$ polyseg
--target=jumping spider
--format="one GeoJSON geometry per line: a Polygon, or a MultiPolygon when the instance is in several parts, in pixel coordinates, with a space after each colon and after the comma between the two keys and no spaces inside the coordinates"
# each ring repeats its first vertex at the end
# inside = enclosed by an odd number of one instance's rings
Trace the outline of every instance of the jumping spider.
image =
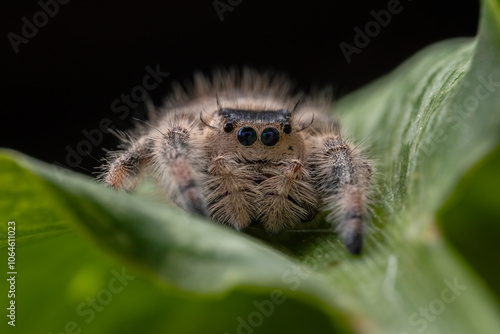
{"type": "Polygon", "coordinates": [[[135,135],[130,135],[122,151],[111,152],[102,177],[106,184],[116,189],[133,190],[144,173],[154,177],[165,192],[167,199],[182,208],[242,230],[257,222],[269,233],[276,233],[288,227],[311,220],[321,211],[328,211],[327,221],[336,225],[348,250],[355,254],[361,253],[364,222],[367,218],[368,196],[372,171],[371,165],[358,148],[341,137],[338,124],[329,112],[332,102],[328,93],[305,98],[293,93],[293,87],[285,77],[268,72],[260,74],[248,69],[240,71],[216,72],[211,79],[196,74],[193,85],[185,91],[179,84],[158,112],[152,113],[149,127],[141,126],[135,135]]]}

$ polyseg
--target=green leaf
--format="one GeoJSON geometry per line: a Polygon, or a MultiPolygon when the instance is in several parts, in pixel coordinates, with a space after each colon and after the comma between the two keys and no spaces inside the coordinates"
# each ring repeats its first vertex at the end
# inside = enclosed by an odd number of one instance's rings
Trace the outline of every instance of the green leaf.
{"type": "MultiPolygon", "coordinates": [[[[20,332],[60,332],[73,326],[91,333],[138,332],[265,332],[419,333],[495,333],[500,326],[498,299],[500,276],[494,269],[499,252],[494,250],[493,236],[500,235],[498,217],[498,152],[500,141],[500,114],[496,108],[500,103],[500,1],[484,0],[479,37],[445,41],[426,48],[388,75],[339,101],[335,108],[344,126],[355,140],[367,142],[378,170],[374,193],[375,214],[363,256],[349,256],[330,229],[286,232],[275,238],[244,234],[140,196],[114,192],[80,175],[62,171],[12,151],[4,151],[0,161],[0,250],[7,252],[7,221],[16,221],[16,255],[18,278],[16,286],[17,328],[20,332]],[[127,273],[129,280],[117,280],[121,273],[127,273]],[[476,227],[485,227],[489,233],[477,232],[476,227]]],[[[9,291],[3,280],[0,291],[9,291]]]]}
{"type": "Polygon", "coordinates": [[[495,249],[498,237],[500,218],[500,192],[500,178],[498,174],[500,167],[500,146],[470,170],[463,178],[452,195],[438,213],[438,221],[446,236],[468,261],[477,273],[486,281],[497,297],[500,296],[500,287],[499,272],[491,265],[497,262],[500,256],[500,251],[495,249]]]}

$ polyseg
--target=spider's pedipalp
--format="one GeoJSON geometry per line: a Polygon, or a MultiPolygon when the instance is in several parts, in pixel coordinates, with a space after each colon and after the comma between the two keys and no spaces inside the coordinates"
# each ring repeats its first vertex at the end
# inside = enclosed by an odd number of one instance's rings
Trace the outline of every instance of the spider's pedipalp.
{"type": "Polygon", "coordinates": [[[262,191],[261,208],[259,217],[267,231],[271,233],[276,233],[287,227],[291,227],[299,223],[313,219],[317,212],[317,200],[316,192],[311,182],[310,176],[300,160],[294,159],[284,161],[278,166],[274,166],[263,169],[265,174],[272,176],[262,182],[259,187],[262,191]]]}
{"type": "Polygon", "coordinates": [[[209,191],[207,199],[210,204],[210,213],[212,217],[218,221],[232,226],[239,230],[245,230],[251,223],[252,217],[257,215],[255,203],[260,196],[260,192],[254,187],[254,180],[259,176],[250,166],[238,166],[233,156],[216,156],[208,165],[207,171],[209,175],[205,184],[209,191]]]}

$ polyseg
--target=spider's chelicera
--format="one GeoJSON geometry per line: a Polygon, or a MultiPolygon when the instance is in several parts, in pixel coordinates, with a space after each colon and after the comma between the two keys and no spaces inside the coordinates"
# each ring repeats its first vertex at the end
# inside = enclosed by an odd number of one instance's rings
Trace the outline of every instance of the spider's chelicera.
{"type": "Polygon", "coordinates": [[[324,94],[305,98],[294,94],[288,79],[269,73],[260,74],[250,70],[217,72],[211,80],[197,75],[192,91],[186,93],[178,87],[161,108],[151,115],[150,127],[140,127],[125,144],[123,150],[110,153],[102,178],[106,184],[118,189],[133,190],[143,174],[147,173],[155,178],[165,193],[166,199],[187,210],[243,230],[255,222],[271,233],[277,233],[284,229],[313,219],[319,212],[328,211],[327,220],[336,226],[348,250],[353,253],[361,252],[364,226],[367,219],[368,197],[372,172],[371,164],[358,148],[341,136],[338,124],[331,114],[331,96],[324,94]]]}

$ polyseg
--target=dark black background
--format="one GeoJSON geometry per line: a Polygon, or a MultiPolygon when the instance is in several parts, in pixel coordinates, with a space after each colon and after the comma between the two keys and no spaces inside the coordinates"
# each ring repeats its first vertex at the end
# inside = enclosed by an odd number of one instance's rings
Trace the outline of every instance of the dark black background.
{"type": "MultiPolygon", "coordinates": [[[[146,66],[158,67],[171,74],[160,86],[149,93],[156,104],[160,103],[173,81],[186,79],[196,70],[208,72],[216,66],[249,65],[259,68],[271,67],[289,73],[301,87],[330,84],[334,86],[339,97],[388,72],[417,51],[434,42],[458,36],[473,36],[477,31],[479,1],[433,1],[401,0],[402,12],[391,17],[391,22],[358,54],[352,55],[352,62],[348,65],[339,47],[342,41],[353,45],[355,25],[363,29],[372,18],[370,11],[386,9],[389,1],[285,1],[244,0],[231,11],[226,11],[222,22],[211,1],[102,1],[94,2],[73,0],[59,8],[59,12],[32,38],[15,53],[7,37],[9,31],[20,35],[24,16],[32,21],[33,15],[41,9],[37,1],[8,1],[3,2],[0,18],[2,41],[2,109],[0,146],[13,148],[51,163],[66,165],[67,147],[75,149],[84,138],[81,130],[98,128],[102,118],[110,118],[118,129],[131,127],[133,115],[121,121],[111,109],[111,103],[123,93],[130,94],[132,88],[142,84],[146,66]]],[[[92,156],[98,159],[104,156],[103,148],[116,148],[116,141],[112,135],[106,133],[101,144],[92,147],[92,156]]],[[[87,155],[77,170],[87,174],[100,164],[87,155]]]]}

